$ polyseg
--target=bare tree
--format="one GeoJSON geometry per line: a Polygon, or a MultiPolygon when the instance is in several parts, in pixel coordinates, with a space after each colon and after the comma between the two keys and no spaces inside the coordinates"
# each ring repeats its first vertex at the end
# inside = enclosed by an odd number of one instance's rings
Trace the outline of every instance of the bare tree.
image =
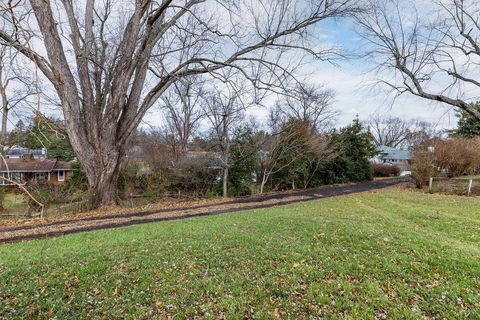
{"type": "Polygon", "coordinates": [[[415,1],[383,0],[372,0],[369,10],[365,14],[357,15],[357,22],[362,30],[361,34],[368,40],[368,59],[377,65],[377,71],[381,78],[380,83],[386,85],[399,95],[407,92],[424,99],[441,102],[465,111],[480,120],[480,111],[472,107],[475,97],[472,91],[478,92],[480,88],[480,79],[478,71],[480,60],[480,3],[475,0],[452,0],[431,2],[432,10],[427,11],[428,6],[416,7],[415,1]]]}
{"type": "Polygon", "coordinates": [[[367,124],[372,135],[376,146],[388,146],[394,148],[402,146],[407,140],[411,133],[411,123],[397,117],[387,116],[373,115],[367,124]]]}
{"type": "Polygon", "coordinates": [[[260,183],[259,192],[263,193],[266,185],[271,177],[271,176],[288,168],[296,159],[295,157],[291,157],[288,161],[282,161],[288,155],[295,154],[298,150],[298,146],[294,143],[281,143],[279,133],[274,134],[265,134],[262,138],[260,145],[259,168],[259,181],[260,183]]]}
{"type": "Polygon", "coordinates": [[[23,105],[28,106],[28,98],[37,93],[32,80],[19,65],[23,63],[15,51],[13,51],[8,47],[2,46],[4,47],[0,47],[0,89],[1,111],[1,127],[0,132],[2,145],[6,143],[7,137],[7,126],[10,119],[10,114],[12,110],[17,109],[23,105]]]}
{"type": "Polygon", "coordinates": [[[423,144],[427,141],[429,141],[433,139],[440,138],[444,137],[446,133],[445,130],[439,130],[436,124],[430,122],[424,121],[420,121],[416,120],[413,124],[409,134],[405,142],[405,147],[412,149],[419,145],[423,144]]]}
{"type": "Polygon", "coordinates": [[[164,129],[166,141],[170,147],[176,161],[179,157],[187,151],[187,146],[197,129],[200,121],[204,117],[204,113],[200,108],[200,100],[202,96],[202,84],[200,79],[193,77],[192,78],[184,79],[173,84],[168,94],[161,98],[162,107],[165,111],[166,124],[164,129]]]}
{"type": "Polygon", "coordinates": [[[296,120],[310,123],[313,130],[322,131],[328,127],[332,126],[338,115],[338,111],[334,110],[331,105],[335,95],[333,91],[320,86],[299,83],[287,95],[283,95],[276,103],[274,112],[271,115],[282,118],[281,122],[285,122],[289,120],[296,120]]]}
{"type": "Polygon", "coordinates": [[[18,0],[0,4],[1,19],[0,44],[12,47],[32,61],[52,84],[60,100],[70,140],[87,175],[94,207],[115,203],[117,199],[116,183],[121,162],[125,155],[129,139],[147,112],[175,82],[193,75],[207,74],[213,77],[222,77],[221,69],[235,69],[259,89],[279,91],[294,78],[300,54],[311,54],[320,59],[327,59],[336,53],[333,49],[311,44],[315,34],[312,28],[323,20],[347,15],[357,11],[356,1],[350,0],[261,0],[257,1],[173,0],[98,1],[88,0],[81,3],[71,0],[18,0]],[[27,23],[19,23],[17,17],[31,9],[34,14],[27,23]]]}
{"type": "Polygon", "coordinates": [[[213,138],[217,146],[220,151],[223,175],[222,176],[222,193],[223,197],[228,197],[228,176],[230,165],[229,159],[231,144],[231,136],[236,127],[240,124],[244,117],[244,111],[251,105],[241,99],[243,91],[231,86],[222,87],[218,86],[207,93],[203,101],[206,117],[211,127],[213,138]]]}
{"type": "Polygon", "coordinates": [[[438,133],[434,124],[428,122],[411,119],[407,120],[392,116],[383,116],[376,114],[371,117],[367,124],[372,135],[376,146],[388,146],[394,148],[409,148],[430,139],[440,135],[440,131],[438,133]]]}
{"type": "Polygon", "coordinates": [[[165,138],[163,132],[159,130],[152,129],[147,132],[143,131],[137,131],[135,136],[134,147],[140,147],[142,153],[147,164],[151,171],[157,175],[161,175],[171,164],[172,155],[169,146],[165,142],[165,138]]]}

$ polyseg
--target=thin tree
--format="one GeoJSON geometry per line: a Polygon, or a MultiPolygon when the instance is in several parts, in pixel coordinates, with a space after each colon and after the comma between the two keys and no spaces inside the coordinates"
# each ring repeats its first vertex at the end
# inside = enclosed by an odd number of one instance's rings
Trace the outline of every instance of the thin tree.
{"type": "Polygon", "coordinates": [[[223,197],[228,197],[228,177],[230,165],[230,160],[231,136],[236,128],[244,118],[244,112],[250,105],[242,100],[243,91],[231,86],[222,87],[218,86],[206,94],[203,101],[206,118],[210,125],[213,139],[217,147],[220,152],[220,156],[222,168],[222,193],[223,197]]]}
{"type": "Polygon", "coordinates": [[[18,109],[22,106],[29,107],[27,99],[37,93],[31,79],[19,65],[23,63],[16,52],[11,50],[9,47],[4,46],[0,48],[0,90],[1,112],[1,117],[0,140],[3,145],[7,142],[7,126],[9,122],[11,113],[14,109],[18,109]]]}
{"type": "Polygon", "coordinates": [[[188,145],[199,126],[200,120],[205,116],[204,112],[200,107],[200,100],[202,96],[202,83],[200,79],[193,77],[192,78],[184,79],[173,84],[169,93],[164,96],[161,101],[166,123],[164,128],[166,141],[170,147],[175,160],[178,160],[187,150],[188,145]]]}
{"type": "Polygon", "coordinates": [[[86,0],[82,4],[72,0],[20,0],[0,3],[0,44],[12,47],[32,61],[54,87],[60,101],[69,137],[88,179],[93,207],[108,205],[117,202],[116,184],[121,163],[125,156],[130,138],[146,113],[176,81],[195,75],[204,74],[222,78],[222,69],[236,70],[258,88],[280,92],[288,81],[292,81],[300,61],[292,58],[307,53],[321,59],[329,59],[335,51],[313,43],[315,26],[323,20],[344,16],[358,11],[356,0],[321,0],[317,1],[299,0],[218,1],[210,0],[139,0],[123,2],[86,0]],[[19,23],[17,17],[31,10],[34,15],[28,19],[28,23],[19,23]]]}

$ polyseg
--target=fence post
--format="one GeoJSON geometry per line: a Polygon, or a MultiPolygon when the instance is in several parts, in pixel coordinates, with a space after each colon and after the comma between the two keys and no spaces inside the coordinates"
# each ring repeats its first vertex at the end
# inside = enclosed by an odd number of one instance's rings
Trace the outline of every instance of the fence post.
{"type": "Polygon", "coordinates": [[[467,192],[467,196],[470,196],[471,194],[471,192],[473,181],[472,179],[469,179],[468,187],[467,192]]]}
{"type": "Polygon", "coordinates": [[[430,177],[429,180],[429,192],[432,192],[433,184],[433,177],[430,177]]]}

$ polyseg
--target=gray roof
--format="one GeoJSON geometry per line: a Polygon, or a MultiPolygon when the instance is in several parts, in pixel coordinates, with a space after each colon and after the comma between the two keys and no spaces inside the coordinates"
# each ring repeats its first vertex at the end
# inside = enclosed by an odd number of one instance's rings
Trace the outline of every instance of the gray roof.
{"type": "Polygon", "coordinates": [[[43,155],[44,153],[45,152],[41,149],[37,149],[19,148],[13,148],[6,150],[6,155],[9,156],[14,156],[33,155],[43,155]]]}
{"type": "Polygon", "coordinates": [[[398,149],[386,146],[379,146],[379,153],[378,157],[381,159],[385,159],[404,160],[410,160],[412,157],[411,152],[407,150],[398,149]]]}

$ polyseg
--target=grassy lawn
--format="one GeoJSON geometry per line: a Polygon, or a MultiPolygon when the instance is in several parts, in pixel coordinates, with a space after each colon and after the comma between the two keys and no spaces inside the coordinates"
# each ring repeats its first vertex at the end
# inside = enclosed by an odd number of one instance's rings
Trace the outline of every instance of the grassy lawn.
{"type": "Polygon", "coordinates": [[[463,176],[457,177],[454,179],[465,180],[470,180],[470,179],[474,180],[478,180],[480,179],[480,175],[470,175],[468,176],[463,176]]]}
{"type": "Polygon", "coordinates": [[[480,199],[417,193],[406,191],[385,190],[279,207],[218,216],[142,225],[14,244],[0,245],[0,319],[31,318],[117,319],[188,318],[228,319],[311,318],[317,316],[330,319],[480,319],[480,199]]]}

